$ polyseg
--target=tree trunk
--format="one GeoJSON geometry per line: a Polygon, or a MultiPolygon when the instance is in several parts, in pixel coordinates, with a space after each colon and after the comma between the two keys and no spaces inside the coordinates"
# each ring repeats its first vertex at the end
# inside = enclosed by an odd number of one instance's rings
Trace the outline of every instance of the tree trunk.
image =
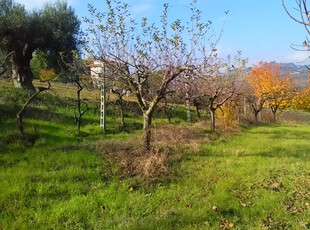
{"type": "Polygon", "coordinates": [[[164,100],[164,112],[168,122],[168,124],[171,124],[172,113],[171,112],[171,108],[168,107],[167,99],[165,97],[164,100]]]}
{"type": "Polygon", "coordinates": [[[32,58],[32,55],[28,56],[24,56],[16,57],[11,58],[12,72],[12,79],[15,87],[27,89],[34,91],[35,91],[35,88],[32,82],[33,80],[33,75],[30,66],[30,62],[32,58]]]}
{"type": "Polygon", "coordinates": [[[244,102],[243,107],[243,112],[245,118],[247,115],[247,106],[246,97],[244,97],[244,101],[243,104],[244,102]]]}
{"type": "Polygon", "coordinates": [[[215,110],[213,109],[210,110],[211,116],[211,131],[214,132],[215,132],[215,110]]]}
{"type": "Polygon", "coordinates": [[[120,107],[120,111],[121,121],[121,127],[124,127],[125,126],[124,115],[124,111],[123,106],[121,101],[120,107]]]}
{"type": "Polygon", "coordinates": [[[143,121],[143,146],[145,149],[145,150],[149,151],[151,147],[151,129],[152,117],[151,113],[144,113],[143,116],[144,120],[143,121]]]}
{"type": "Polygon", "coordinates": [[[34,94],[30,96],[24,105],[21,109],[17,114],[17,120],[19,131],[21,138],[23,138],[25,136],[23,122],[23,117],[25,112],[28,105],[39,93],[43,91],[43,90],[39,91],[38,91],[34,93],[34,94]]]}
{"type": "Polygon", "coordinates": [[[25,136],[23,122],[23,117],[27,107],[32,100],[40,93],[46,90],[49,90],[51,87],[50,83],[48,83],[48,87],[46,88],[43,87],[39,88],[39,90],[33,93],[28,99],[24,105],[21,109],[17,114],[17,120],[19,131],[21,138],[23,138],[25,136]]]}
{"type": "Polygon", "coordinates": [[[191,112],[190,103],[189,99],[186,99],[187,111],[187,121],[189,122],[193,121],[191,119],[191,112]]]}
{"type": "Polygon", "coordinates": [[[20,77],[18,69],[19,69],[17,65],[14,63],[12,63],[12,78],[14,86],[14,87],[18,88],[22,88],[22,86],[21,77],[20,77]]]}
{"type": "Polygon", "coordinates": [[[271,110],[273,114],[273,121],[276,122],[277,120],[277,109],[275,108],[272,109],[271,107],[271,110]]]}
{"type": "Polygon", "coordinates": [[[190,102],[189,87],[188,83],[185,84],[186,90],[186,95],[185,95],[187,110],[187,121],[190,122],[191,122],[191,113],[190,102]]]}
{"type": "Polygon", "coordinates": [[[258,123],[258,117],[259,111],[255,110],[254,113],[255,124],[256,123],[258,123]]]}
{"type": "Polygon", "coordinates": [[[274,112],[273,113],[273,119],[275,123],[277,120],[277,115],[276,111],[274,112]]]}
{"type": "Polygon", "coordinates": [[[78,114],[76,118],[78,119],[76,119],[77,123],[77,127],[78,135],[80,135],[81,119],[81,103],[80,94],[82,90],[82,86],[81,88],[79,84],[78,83],[77,97],[78,101],[77,99],[77,104],[78,114]]]}
{"type": "Polygon", "coordinates": [[[77,125],[78,137],[80,134],[81,120],[80,116],[77,120],[77,125]]]}
{"type": "Polygon", "coordinates": [[[21,138],[25,136],[23,135],[26,133],[24,133],[23,118],[25,108],[20,111],[19,112],[17,115],[17,120],[19,132],[21,138]]]}
{"type": "Polygon", "coordinates": [[[196,111],[198,118],[201,118],[201,115],[199,110],[199,106],[196,106],[196,111]]]}
{"type": "Polygon", "coordinates": [[[166,105],[164,109],[165,115],[167,119],[168,124],[171,124],[171,121],[172,115],[170,110],[169,112],[167,108],[166,105]]]}

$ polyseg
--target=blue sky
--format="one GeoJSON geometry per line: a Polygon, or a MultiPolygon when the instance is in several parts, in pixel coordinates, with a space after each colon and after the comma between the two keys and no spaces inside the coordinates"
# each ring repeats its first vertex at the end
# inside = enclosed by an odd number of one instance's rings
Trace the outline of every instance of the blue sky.
{"type": "MultiPolygon", "coordinates": [[[[237,50],[241,50],[244,58],[249,58],[249,65],[260,61],[293,62],[300,64],[305,64],[310,62],[301,62],[307,59],[308,53],[295,51],[290,48],[290,43],[300,44],[304,41],[307,35],[303,27],[290,19],[282,7],[281,0],[198,0],[199,9],[203,12],[203,19],[213,21],[215,30],[219,32],[223,25],[224,21],[226,21],[223,34],[218,47],[220,56],[224,57],[229,54],[233,55],[236,54],[237,50]],[[225,14],[225,10],[229,10],[229,15],[225,14]]],[[[129,0],[127,1],[132,7],[132,13],[138,18],[145,16],[149,18],[149,20],[154,22],[158,21],[162,11],[162,6],[167,1],[171,7],[169,13],[171,18],[181,18],[189,14],[187,6],[189,1],[185,0],[129,0]]],[[[75,10],[78,16],[88,16],[87,5],[90,1],[76,0],[68,0],[68,2],[75,10]]],[[[41,0],[15,0],[24,4],[27,9],[39,8],[47,1],[41,0]]],[[[91,3],[99,10],[105,8],[104,0],[92,0],[91,3]]],[[[295,0],[286,0],[289,9],[294,5],[295,0]]]]}

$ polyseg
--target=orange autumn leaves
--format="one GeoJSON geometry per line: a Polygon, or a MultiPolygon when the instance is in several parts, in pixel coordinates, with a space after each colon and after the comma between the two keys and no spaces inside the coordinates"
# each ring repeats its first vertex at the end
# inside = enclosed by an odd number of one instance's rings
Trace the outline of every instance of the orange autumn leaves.
{"type": "Polygon", "coordinates": [[[254,92],[253,93],[258,99],[266,101],[271,109],[276,111],[280,108],[284,108],[290,105],[290,102],[292,98],[293,87],[293,83],[290,77],[288,72],[283,73],[279,65],[273,63],[261,62],[257,65],[254,65],[249,78],[249,85],[253,88],[254,92]]]}
{"type": "Polygon", "coordinates": [[[308,85],[307,87],[298,91],[294,97],[292,101],[292,107],[303,110],[310,111],[310,86],[308,85]]]}

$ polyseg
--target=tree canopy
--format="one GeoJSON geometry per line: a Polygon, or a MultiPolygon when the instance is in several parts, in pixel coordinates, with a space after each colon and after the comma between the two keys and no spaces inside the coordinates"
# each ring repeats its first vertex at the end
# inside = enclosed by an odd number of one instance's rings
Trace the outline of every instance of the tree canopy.
{"type": "Polygon", "coordinates": [[[30,62],[34,52],[41,51],[45,52],[56,67],[59,52],[70,54],[72,50],[78,49],[80,42],[79,36],[80,34],[80,22],[73,9],[63,1],[59,1],[52,3],[45,4],[41,10],[35,10],[31,12],[25,10],[23,5],[16,3],[12,0],[0,0],[0,47],[1,51],[7,53],[14,52],[10,61],[11,65],[13,82],[16,87],[33,88],[32,82],[33,76],[30,66],[30,62]]]}

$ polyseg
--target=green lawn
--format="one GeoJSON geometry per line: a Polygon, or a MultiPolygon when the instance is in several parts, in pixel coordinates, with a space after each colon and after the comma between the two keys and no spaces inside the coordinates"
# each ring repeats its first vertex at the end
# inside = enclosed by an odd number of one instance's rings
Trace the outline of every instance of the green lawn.
{"type": "MultiPolygon", "coordinates": [[[[101,154],[89,148],[73,148],[84,143],[103,141],[97,123],[98,114],[94,111],[87,115],[82,127],[84,138],[75,136],[75,125],[72,119],[72,107],[56,106],[51,110],[43,105],[37,105],[36,109],[45,113],[44,119],[36,113],[36,119],[26,119],[26,132],[37,137],[36,141],[32,147],[27,148],[15,138],[16,126],[14,119],[10,118],[0,119],[0,229],[176,229],[310,229],[310,125],[267,125],[245,128],[242,132],[231,137],[218,137],[215,141],[203,145],[200,151],[194,153],[188,152],[179,152],[183,160],[174,162],[169,175],[152,182],[137,183],[134,178],[127,177],[123,178],[111,172],[111,162],[105,160],[101,154]],[[60,148],[69,144],[69,148],[60,148]]],[[[117,129],[118,120],[116,116],[109,118],[109,139],[125,139],[137,137],[141,132],[141,118],[132,114],[128,114],[129,127],[137,127],[128,133],[117,129]]],[[[11,108],[2,101],[2,106],[5,116],[9,116],[11,108]]],[[[155,124],[164,124],[164,119],[156,118],[155,124]]],[[[183,119],[177,118],[174,123],[184,122],[183,119]]]]}

